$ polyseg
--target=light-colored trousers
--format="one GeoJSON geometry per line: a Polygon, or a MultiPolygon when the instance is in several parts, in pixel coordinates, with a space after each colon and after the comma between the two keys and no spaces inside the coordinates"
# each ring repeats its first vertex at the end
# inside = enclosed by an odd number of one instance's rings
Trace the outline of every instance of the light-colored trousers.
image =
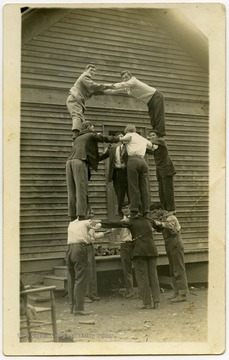
{"type": "Polygon", "coordinates": [[[68,110],[71,115],[72,119],[72,130],[81,130],[82,128],[82,123],[85,122],[84,109],[84,107],[79,103],[76,100],[72,95],[69,95],[66,101],[66,105],[68,110]]]}

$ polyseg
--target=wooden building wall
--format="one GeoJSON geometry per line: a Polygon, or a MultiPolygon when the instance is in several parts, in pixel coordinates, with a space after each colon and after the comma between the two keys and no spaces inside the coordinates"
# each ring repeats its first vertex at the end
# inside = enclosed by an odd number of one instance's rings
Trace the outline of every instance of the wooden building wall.
{"type": "MultiPolygon", "coordinates": [[[[98,67],[95,82],[120,82],[120,71],[128,67],[136,77],[163,92],[165,97],[167,134],[166,139],[171,157],[177,170],[175,181],[175,192],[177,208],[177,214],[183,228],[182,232],[186,251],[207,250],[208,246],[208,75],[157,22],[154,10],[130,9],[66,9],[61,13],[49,13],[48,21],[39,24],[39,18],[45,11],[28,14],[22,22],[21,85],[22,90],[21,117],[21,248],[22,270],[31,259],[63,258],[66,247],[67,224],[69,220],[67,216],[67,195],[65,177],[65,163],[71,148],[71,119],[65,104],[69,89],[83,71],[86,63],[96,62],[98,67]]],[[[88,102],[87,119],[95,123],[97,131],[106,133],[114,129],[122,128],[128,123],[133,123],[146,134],[150,127],[146,106],[132,99],[121,96],[94,96],[88,102]]],[[[109,211],[107,200],[107,189],[111,186],[106,183],[105,171],[106,163],[101,162],[97,173],[94,172],[89,187],[90,200],[96,215],[105,219],[109,211]]],[[[152,157],[148,157],[150,176],[151,198],[157,200],[157,186],[154,161],[152,157]]],[[[164,247],[161,235],[156,236],[159,252],[164,253],[164,247]]],[[[100,145],[101,152],[105,146],[100,145]]]]}

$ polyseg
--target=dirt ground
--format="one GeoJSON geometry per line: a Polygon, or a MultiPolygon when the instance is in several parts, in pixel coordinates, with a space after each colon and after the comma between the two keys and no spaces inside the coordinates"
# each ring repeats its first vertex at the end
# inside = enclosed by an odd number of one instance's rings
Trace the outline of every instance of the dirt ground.
{"type": "MultiPolygon", "coordinates": [[[[119,293],[101,297],[99,301],[91,303],[85,303],[85,311],[93,311],[92,315],[84,316],[75,316],[70,313],[69,301],[67,296],[60,295],[56,296],[56,306],[57,326],[59,337],[59,342],[73,341],[76,342],[178,342],[203,342],[207,341],[207,288],[203,286],[190,288],[190,292],[187,302],[171,304],[168,298],[172,295],[172,290],[162,288],[161,297],[160,309],[140,310],[136,307],[142,304],[136,289],[136,295],[130,299],[123,298],[119,293]],[[89,323],[80,323],[85,321],[89,323]]],[[[33,338],[33,342],[43,342],[51,340],[40,334],[36,338],[35,334],[33,338]]],[[[41,304],[31,300],[32,304],[36,306],[47,306],[45,303],[41,304]]],[[[39,318],[47,319],[48,314],[39,314],[39,318]]]]}

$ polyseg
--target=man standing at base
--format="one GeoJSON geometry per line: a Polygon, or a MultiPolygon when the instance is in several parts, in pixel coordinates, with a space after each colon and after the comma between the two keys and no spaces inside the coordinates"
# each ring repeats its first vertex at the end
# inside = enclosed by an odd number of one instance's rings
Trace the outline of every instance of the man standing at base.
{"type": "Polygon", "coordinates": [[[159,307],[160,297],[160,290],[157,269],[157,262],[158,252],[155,244],[153,238],[152,226],[149,220],[139,215],[138,218],[122,220],[118,222],[111,222],[107,220],[101,221],[103,227],[108,228],[128,228],[132,236],[133,244],[132,252],[131,256],[133,261],[136,279],[139,291],[143,304],[138,307],[140,309],[156,309],[159,307]]]}
{"type": "MultiPolygon", "coordinates": [[[[123,273],[126,290],[125,297],[129,298],[133,297],[134,293],[133,284],[132,263],[132,257],[131,259],[132,254],[133,244],[132,236],[130,230],[127,228],[122,228],[119,234],[121,243],[120,246],[120,254],[123,273]]],[[[130,210],[129,203],[125,201],[122,205],[121,209],[123,216],[122,220],[127,222],[130,216],[130,210]]]]}
{"type": "Polygon", "coordinates": [[[159,232],[163,232],[162,233],[165,243],[165,247],[169,262],[169,266],[172,285],[174,291],[174,295],[170,299],[172,303],[183,302],[187,300],[187,296],[189,291],[188,288],[187,278],[185,266],[184,255],[184,249],[183,242],[181,236],[181,227],[177,218],[174,213],[164,210],[160,203],[151,204],[150,208],[152,219],[153,228],[159,232]]]}
{"type": "Polygon", "coordinates": [[[68,287],[68,293],[71,306],[71,312],[75,315],[88,315],[92,313],[84,310],[85,298],[87,289],[88,273],[88,258],[91,252],[92,238],[90,234],[90,230],[94,230],[99,229],[101,225],[98,220],[85,220],[79,221],[78,219],[69,223],[68,230],[68,239],[67,241],[68,247],[65,258],[67,267],[68,287]]]}

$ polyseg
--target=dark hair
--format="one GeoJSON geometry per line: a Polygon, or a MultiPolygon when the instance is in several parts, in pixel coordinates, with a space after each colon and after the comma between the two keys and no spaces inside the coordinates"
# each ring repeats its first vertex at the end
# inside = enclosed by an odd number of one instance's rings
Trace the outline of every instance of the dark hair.
{"type": "Polygon", "coordinates": [[[124,135],[124,132],[122,131],[120,131],[115,134],[116,137],[121,134],[124,135]]]}
{"type": "Polygon", "coordinates": [[[164,209],[163,205],[159,202],[155,202],[157,203],[152,203],[150,206],[150,211],[156,210],[160,210],[160,209],[164,210],[164,209]]]}
{"type": "Polygon", "coordinates": [[[154,133],[158,135],[159,135],[159,134],[158,130],[154,129],[151,129],[149,132],[149,134],[153,132],[154,133]]]}
{"type": "Polygon", "coordinates": [[[131,78],[132,76],[131,72],[127,70],[122,70],[124,71],[121,71],[120,75],[121,73],[121,78],[124,74],[128,74],[131,78]]]}
{"type": "Polygon", "coordinates": [[[128,205],[129,207],[129,202],[128,201],[124,201],[121,206],[122,208],[127,206],[128,205]]]}
{"type": "Polygon", "coordinates": [[[95,70],[96,66],[95,64],[89,64],[86,66],[86,70],[88,70],[90,68],[94,68],[95,70]]]}

